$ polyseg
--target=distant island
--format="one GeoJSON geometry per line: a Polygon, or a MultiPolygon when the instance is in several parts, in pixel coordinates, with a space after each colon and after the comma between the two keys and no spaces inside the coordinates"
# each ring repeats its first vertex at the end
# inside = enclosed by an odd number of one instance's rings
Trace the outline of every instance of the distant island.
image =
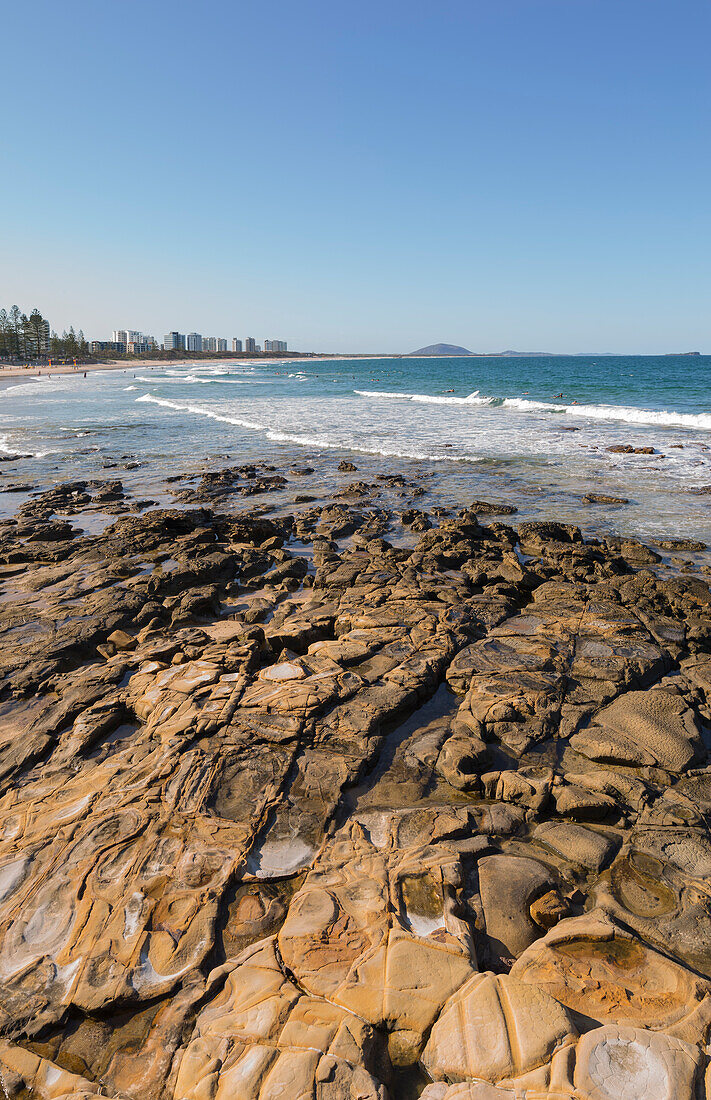
{"type": "MultiPolygon", "coordinates": [[[[613,357],[619,353],[612,352],[580,353],[555,353],[539,351],[523,351],[509,350],[488,353],[474,352],[460,346],[443,343],[436,343],[405,354],[405,357],[461,357],[465,356],[489,358],[502,357],[518,357],[525,358],[546,357],[591,357],[595,358],[606,357],[613,357]]],[[[702,353],[696,351],[680,352],[658,353],[662,356],[698,356],[702,353]]]]}
{"type": "Polygon", "coordinates": [[[464,356],[470,356],[476,354],[463,347],[444,343],[439,343],[427,346],[407,354],[414,357],[419,356],[445,356],[449,357],[464,356]]]}

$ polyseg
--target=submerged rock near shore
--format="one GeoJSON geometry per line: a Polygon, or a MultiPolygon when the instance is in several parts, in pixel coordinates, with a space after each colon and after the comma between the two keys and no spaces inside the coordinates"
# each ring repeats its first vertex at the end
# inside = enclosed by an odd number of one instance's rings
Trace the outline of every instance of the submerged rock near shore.
{"type": "Polygon", "coordinates": [[[0,1080],[7,1098],[185,1100],[695,1100],[711,1095],[708,1043],[711,1024],[711,592],[700,571],[669,568],[659,555],[633,539],[584,540],[578,528],[560,522],[508,524],[482,518],[516,510],[483,502],[457,512],[424,508],[421,488],[399,476],[353,484],[326,503],[290,504],[291,482],[281,471],[231,466],[174,493],[185,507],[145,510],[116,482],[63,485],[33,498],[0,528],[0,1080]],[[101,535],[81,532],[81,515],[110,512],[101,535]],[[246,509],[244,498],[277,490],[280,504],[246,509]]]}

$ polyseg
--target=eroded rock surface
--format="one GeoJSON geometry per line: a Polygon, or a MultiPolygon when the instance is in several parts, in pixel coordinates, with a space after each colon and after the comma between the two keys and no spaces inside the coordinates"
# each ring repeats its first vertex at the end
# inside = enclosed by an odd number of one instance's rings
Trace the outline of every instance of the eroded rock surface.
{"type": "Polygon", "coordinates": [[[111,1097],[138,1100],[602,1100],[698,1100],[711,1095],[708,1046],[711,1023],[711,592],[700,576],[676,572],[634,539],[585,542],[578,528],[559,523],[483,524],[478,517],[515,510],[478,502],[458,514],[422,506],[423,487],[396,474],[342,485],[335,500],[243,510],[242,497],[285,490],[299,470],[236,466],[188,479],[173,494],[186,508],[143,510],[117,482],[77,482],[36,494],[0,530],[0,1084],[7,1098],[111,1097]],[[118,515],[101,534],[83,534],[73,518],[86,511],[118,515]]]}

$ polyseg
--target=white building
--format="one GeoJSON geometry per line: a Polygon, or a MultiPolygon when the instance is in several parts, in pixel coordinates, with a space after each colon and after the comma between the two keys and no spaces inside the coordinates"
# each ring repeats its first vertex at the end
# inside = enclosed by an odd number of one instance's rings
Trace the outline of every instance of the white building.
{"type": "Polygon", "coordinates": [[[215,337],[203,337],[203,343],[202,350],[206,352],[213,352],[217,351],[217,341],[215,337]]]}
{"type": "Polygon", "coordinates": [[[235,353],[241,353],[243,350],[242,339],[232,338],[232,351],[235,353]]]}
{"type": "Polygon", "coordinates": [[[222,338],[217,338],[217,346],[216,348],[217,352],[227,352],[228,348],[227,340],[222,338]]]}
{"type": "Polygon", "coordinates": [[[142,332],[135,330],[113,330],[112,337],[113,342],[125,344],[127,346],[131,344],[142,344],[150,342],[153,338],[144,336],[142,332]]]}

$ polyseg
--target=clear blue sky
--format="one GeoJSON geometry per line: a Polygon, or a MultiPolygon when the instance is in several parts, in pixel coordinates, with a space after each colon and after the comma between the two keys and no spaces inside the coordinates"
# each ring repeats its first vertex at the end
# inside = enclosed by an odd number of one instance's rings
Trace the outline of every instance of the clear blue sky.
{"type": "Polygon", "coordinates": [[[301,350],[403,351],[436,341],[460,343],[478,351],[508,348],[577,351],[711,350],[711,153],[711,6],[707,0],[286,0],[41,0],[3,8],[0,305],[39,306],[57,329],[74,322],[91,338],[108,337],[113,327],[134,327],[159,336],[174,328],[208,334],[284,338],[301,350]]]}

